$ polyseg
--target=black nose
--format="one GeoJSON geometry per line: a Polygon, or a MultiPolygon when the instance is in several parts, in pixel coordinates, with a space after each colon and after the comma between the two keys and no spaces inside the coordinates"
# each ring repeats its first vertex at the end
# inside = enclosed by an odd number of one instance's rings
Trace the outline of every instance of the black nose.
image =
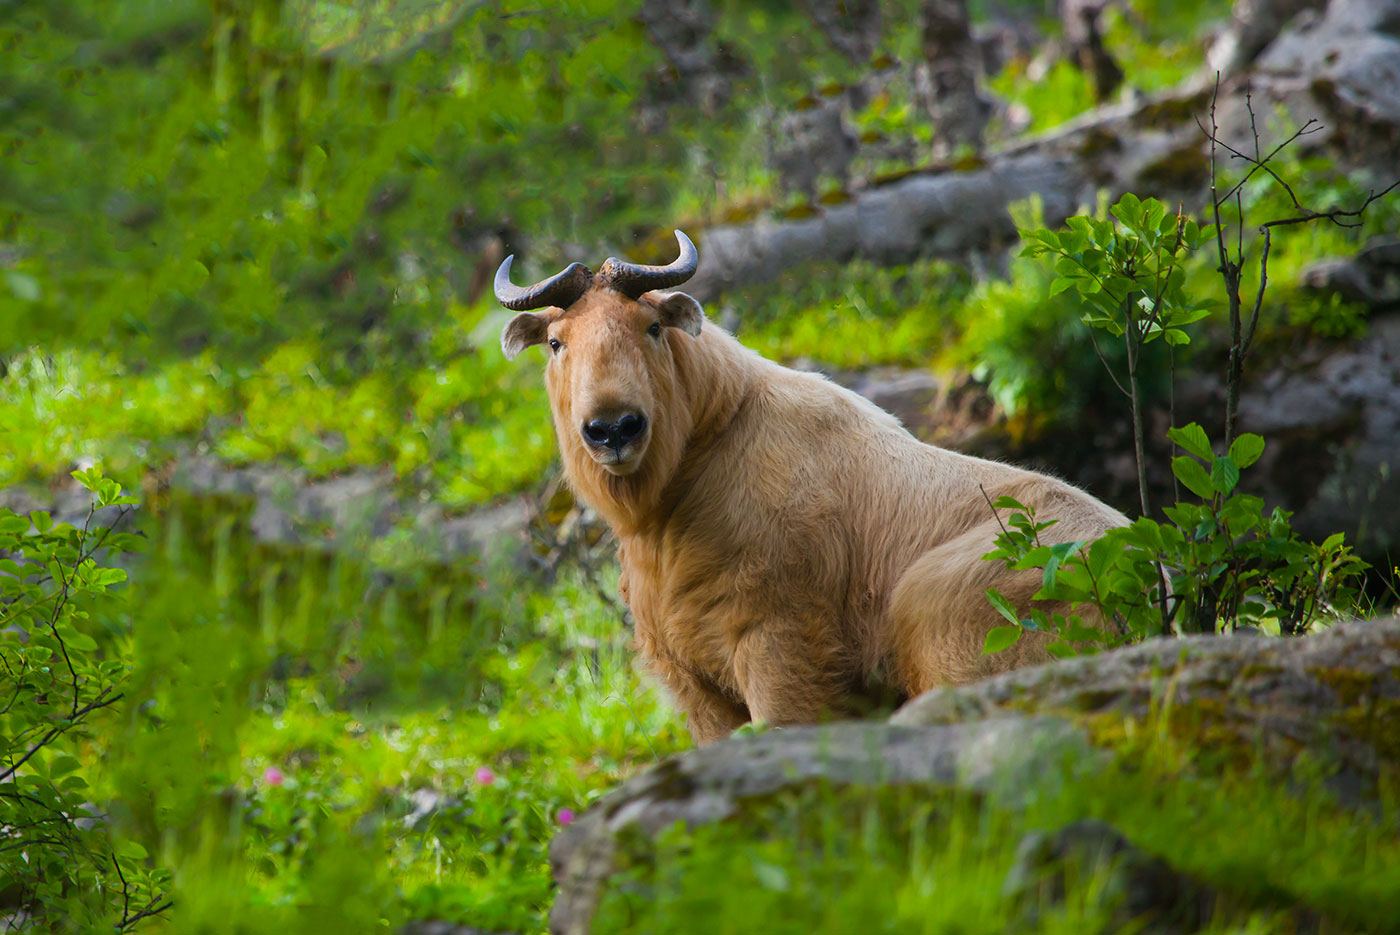
{"type": "Polygon", "coordinates": [[[645,417],[639,413],[626,413],[613,423],[600,419],[594,419],[584,424],[582,434],[588,443],[597,447],[607,446],[618,450],[642,435],[647,425],[645,417]]]}

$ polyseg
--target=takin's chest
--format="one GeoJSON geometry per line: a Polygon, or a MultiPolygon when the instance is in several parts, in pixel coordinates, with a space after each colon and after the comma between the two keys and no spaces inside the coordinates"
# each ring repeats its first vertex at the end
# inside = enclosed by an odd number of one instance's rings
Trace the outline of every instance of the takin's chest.
{"type": "Polygon", "coordinates": [[[745,542],[700,540],[666,544],[666,548],[644,541],[624,541],[619,551],[622,567],[619,591],[635,618],[637,648],[647,659],[663,658],[720,678],[731,668],[737,647],[747,630],[781,621],[800,622],[804,629],[834,633],[850,628],[852,562],[841,537],[828,534],[820,537],[774,535],[770,540],[745,542]]]}

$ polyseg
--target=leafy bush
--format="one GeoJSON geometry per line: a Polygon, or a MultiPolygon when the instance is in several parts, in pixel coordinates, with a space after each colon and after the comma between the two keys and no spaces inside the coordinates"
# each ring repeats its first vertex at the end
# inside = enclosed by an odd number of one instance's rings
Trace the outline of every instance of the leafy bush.
{"type": "Polygon", "coordinates": [[[1026,629],[1056,634],[1049,651],[1060,656],[1162,634],[1230,632],[1245,625],[1285,637],[1304,633],[1320,622],[1343,618],[1355,605],[1362,573],[1368,566],[1351,552],[1338,532],[1319,545],[1301,540],[1288,521],[1291,514],[1280,507],[1266,513],[1262,499],[1237,492],[1241,470],[1256,461],[1265,447],[1261,436],[1242,434],[1224,455],[1215,456],[1201,426],[1192,423],[1169,434],[1188,454],[1173,459],[1175,477],[1200,500],[1182,501],[1164,509],[1166,524],[1144,516],[1095,540],[1043,545],[1038,535],[1057,521],[1037,518],[1035,509],[1006,496],[998,499],[993,508],[1012,511],[987,558],[1017,569],[1042,568],[1042,586],[1035,599],[1069,603],[1069,613],[1050,613],[1033,606],[1024,620],[994,587],[987,596],[1009,623],[990,632],[984,649],[991,653],[1014,644],[1026,629]],[[1105,628],[1086,625],[1080,608],[1093,608],[1105,628]]]}
{"type": "MultiPolygon", "coordinates": [[[[1185,266],[1192,252],[1218,234],[1152,199],[1140,200],[1129,192],[1110,208],[1114,219],[1078,216],[1068,219],[1063,230],[1023,229],[1024,257],[1055,257],[1051,296],[1073,290],[1083,299],[1082,322],[1123,342],[1126,373],[1112,379],[1131,405],[1142,516],[1129,526],[1113,529],[1096,541],[1043,545],[1038,534],[1056,522],[1013,498],[1003,496],[990,507],[1012,511],[986,560],[999,560],[1014,569],[1042,568],[1042,586],[1033,599],[1069,603],[1067,614],[1031,607],[1026,618],[993,587],[986,596],[1009,623],[989,632],[983,651],[996,652],[1015,644],[1027,629],[1056,634],[1049,651],[1061,656],[1158,634],[1224,632],[1249,624],[1282,635],[1300,635],[1321,620],[1341,618],[1356,608],[1361,575],[1368,565],[1352,554],[1340,532],[1318,545],[1301,540],[1289,523],[1290,512],[1277,508],[1266,516],[1262,499],[1236,492],[1241,472],[1264,452],[1264,439],[1252,434],[1234,436],[1234,407],[1226,407],[1226,454],[1215,454],[1205,431],[1197,424],[1169,428],[1168,438],[1188,454],[1172,458],[1172,473],[1199,501],[1182,500],[1163,510],[1167,524],[1154,519],[1149,506],[1140,362],[1144,347],[1160,337],[1170,349],[1190,342],[1186,327],[1206,316],[1208,307],[1187,294],[1185,266]],[[1089,626],[1076,610],[1091,607],[1104,629],[1089,626]]],[[[1237,401],[1242,359],[1253,336],[1264,296],[1262,283],[1252,316],[1247,321],[1240,315],[1239,261],[1222,261],[1231,310],[1232,343],[1226,398],[1237,401]]],[[[1266,262],[1270,243],[1266,227],[1262,250],[1266,262]]],[[[1112,365],[1100,354],[1104,367],[1113,375],[1112,365]]]]}
{"type": "Polygon", "coordinates": [[[21,912],[53,931],[124,931],[171,906],[165,894],[170,874],[152,867],[140,843],[115,838],[99,805],[89,801],[92,767],[82,743],[94,730],[95,720],[123,698],[130,662],[110,644],[104,652],[91,626],[94,605],[115,599],[114,588],[126,579],[124,570],[104,566],[104,556],[132,548],[137,540],[129,533],[112,531],[135,501],[97,470],[74,472],[79,483],[92,493],[92,506],[82,527],[54,523],[48,514],[37,510],[26,517],[0,509],[0,567],[0,664],[6,672],[6,695],[0,715],[0,875],[15,892],[21,912]],[[96,510],[116,513],[113,526],[94,525],[96,510]]]}

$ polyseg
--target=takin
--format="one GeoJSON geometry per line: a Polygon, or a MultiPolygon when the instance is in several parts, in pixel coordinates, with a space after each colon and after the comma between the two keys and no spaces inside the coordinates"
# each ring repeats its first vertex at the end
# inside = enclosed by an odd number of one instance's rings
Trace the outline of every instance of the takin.
{"type": "Polygon", "coordinates": [[[620,541],[621,593],[636,619],[635,647],[681,708],[696,743],[709,743],[751,720],[780,725],[808,723],[1050,658],[1045,634],[1027,633],[1009,650],[985,656],[984,637],[1003,620],[984,595],[993,586],[1023,610],[1039,587],[1039,573],[982,560],[1000,527],[988,501],[1007,494],[1057,520],[1045,542],[1094,539],[1127,518],[1090,495],[1056,478],[924,444],[878,406],[816,374],[793,371],[757,355],[707,318],[695,298],[668,289],[687,280],[698,267],[698,250],[677,230],[681,256],[666,267],[607,260],[596,275],[580,262],[527,289],[512,284],[508,256],[495,275],[495,296],[517,314],[502,330],[502,350],[511,360],[532,345],[547,345],[546,384],[566,476],[575,493],[605,519],[620,541]]]}

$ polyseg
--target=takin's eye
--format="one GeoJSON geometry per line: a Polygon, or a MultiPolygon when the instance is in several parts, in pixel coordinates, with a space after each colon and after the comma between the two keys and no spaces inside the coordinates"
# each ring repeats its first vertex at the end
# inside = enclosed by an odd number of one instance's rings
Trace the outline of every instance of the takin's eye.
{"type": "Polygon", "coordinates": [[[563,345],[557,338],[549,338],[548,343],[552,353],[557,355],[563,345]]]}
{"type": "Polygon", "coordinates": [[[648,335],[654,338],[659,337],[661,332],[661,323],[657,321],[651,324],[647,330],[648,335]]]}

